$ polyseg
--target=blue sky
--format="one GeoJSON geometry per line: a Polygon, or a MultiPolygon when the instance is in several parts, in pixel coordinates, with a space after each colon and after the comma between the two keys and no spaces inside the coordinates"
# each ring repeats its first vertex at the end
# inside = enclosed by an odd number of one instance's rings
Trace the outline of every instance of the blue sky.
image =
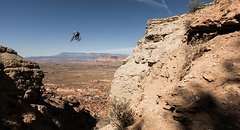
{"type": "MultiPolygon", "coordinates": [[[[154,18],[163,18],[184,13],[188,11],[188,0],[0,0],[0,44],[4,46],[10,47],[17,51],[20,55],[25,57],[30,56],[41,56],[54,55],[63,52],[99,52],[122,53],[130,53],[135,46],[137,41],[144,35],[147,20],[154,18]],[[82,39],[80,42],[69,42],[75,29],[81,33],[82,39]]],[[[212,1],[210,0],[204,0],[205,3],[212,1]]]]}

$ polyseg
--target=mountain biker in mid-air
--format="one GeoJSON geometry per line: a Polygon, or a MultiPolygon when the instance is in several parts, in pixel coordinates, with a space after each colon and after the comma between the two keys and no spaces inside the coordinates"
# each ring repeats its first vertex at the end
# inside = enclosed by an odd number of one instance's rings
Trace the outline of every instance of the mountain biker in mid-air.
{"type": "Polygon", "coordinates": [[[76,30],[73,34],[73,37],[71,39],[71,43],[73,40],[80,41],[81,40],[80,33],[77,31],[76,30]]]}

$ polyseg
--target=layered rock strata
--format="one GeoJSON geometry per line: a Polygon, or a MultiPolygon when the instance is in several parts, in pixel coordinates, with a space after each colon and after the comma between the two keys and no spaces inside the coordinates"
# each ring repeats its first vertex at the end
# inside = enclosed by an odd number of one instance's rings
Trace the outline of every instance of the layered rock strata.
{"type": "Polygon", "coordinates": [[[129,101],[131,107],[136,114],[135,119],[135,124],[129,128],[140,128],[144,130],[187,129],[239,129],[240,112],[239,105],[240,93],[239,88],[240,84],[239,79],[240,68],[240,63],[239,59],[240,55],[239,48],[240,27],[239,18],[240,13],[239,4],[239,0],[219,0],[212,4],[207,5],[193,13],[161,19],[153,19],[148,21],[146,29],[147,29],[145,36],[139,41],[133,53],[125,60],[123,65],[115,73],[111,88],[111,97],[129,101]]]}

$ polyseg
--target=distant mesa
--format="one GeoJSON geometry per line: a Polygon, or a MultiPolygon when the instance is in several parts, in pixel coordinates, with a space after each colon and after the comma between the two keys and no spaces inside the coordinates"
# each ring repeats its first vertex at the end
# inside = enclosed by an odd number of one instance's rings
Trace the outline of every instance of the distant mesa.
{"type": "Polygon", "coordinates": [[[81,53],[67,52],[63,52],[61,53],[56,55],[50,56],[40,56],[30,57],[26,57],[26,59],[37,62],[73,62],[90,61],[94,61],[99,62],[104,61],[102,62],[109,61],[121,61],[127,57],[129,55],[125,54],[120,54],[102,53],[81,53]]]}
{"type": "Polygon", "coordinates": [[[100,57],[94,60],[97,62],[118,62],[122,61],[127,57],[125,56],[113,56],[105,55],[100,57]]]}

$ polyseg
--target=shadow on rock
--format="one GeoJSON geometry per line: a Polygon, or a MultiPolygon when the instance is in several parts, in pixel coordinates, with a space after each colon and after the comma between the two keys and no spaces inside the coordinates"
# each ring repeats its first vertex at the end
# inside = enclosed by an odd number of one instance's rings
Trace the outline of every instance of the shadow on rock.
{"type": "Polygon", "coordinates": [[[39,110],[36,113],[38,120],[35,120],[32,124],[28,125],[28,129],[35,130],[40,130],[47,129],[44,127],[48,126],[47,130],[48,129],[55,130],[91,130],[95,127],[97,122],[96,118],[91,115],[90,112],[84,109],[82,109],[79,111],[78,112],[71,107],[68,102],[64,102],[63,105],[64,106],[54,106],[49,103],[44,102],[42,105],[37,104],[34,107],[39,110]]]}
{"type": "Polygon", "coordinates": [[[174,111],[173,119],[179,122],[182,129],[191,130],[189,129],[197,130],[212,129],[217,130],[236,129],[240,129],[240,111],[239,109],[240,105],[240,101],[236,101],[237,100],[235,99],[240,99],[240,95],[234,95],[230,94],[226,97],[230,100],[228,101],[232,101],[236,100],[232,103],[231,102],[227,103],[223,102],[221,103],[215,100],[215,99],[211,94],[203,92],[199,92],[199,93],[192,97],[192,101],[189,104],[185,105],[175,105],[171,107],[175,110],[174,111]]]}
{"type": "Polygon", "coordinates": [[[0,130],[89,130],[93,129],[96,125],[97,121],[90,113],[90,112],[84,109],[80,109],[80,104],[78,101],[72,102],[67,101],[54,98],[49,95],[44,98],[40,90],[35,92],[40,95],[42,96],[33,102],[30,99],[34,98],[29,98],[29,101],[24,100],[24,97],[22,97],[22,89],[19,89],[16,85],[16,81],[14,80],[8,75],[4,71],[4,65],[0,64],[0,122],[0,130]]]}
{"type": "Polygon", "coordinates": [[[55,106],[50,103],[48,103],[44,101],[40,102],[37,104],[28,104],[20,101],[17,97],[13,97],[0,93],[1,98],[2,97],[6,99],[4,100],[0,100],[1,105],[2,105],[1,109],[0,122],[0,129],[3,130],[91,130],[95,127],[97,122],[96,118],[91,115],[89,111],[82,109],[78,111],[75,110],[74,107],[69,105],[70,103],[66,101],[59,100],[57,105],[55,106]]]}
{"type": "Polygon", "coordinates": [[[96,125],[97,121],[90,113],[90,112],[80,107],[80,103],[77,101],[69,101],[61,99],[58,99],[53,95],[45,93],[42,81],[44,77],[44,74],[37,63],[25,60],[20,56],[13,50],[6,47],[0,46],[0,100],[0,130],[89,130],[93,129],[96,125]]]}
{"type": "Polygon", "coordinates": [[[233,58],[235,59],[230,59],[225,61],[223,64],[224,69],[230,74],[228,75],[230,76],[226,77],[224,84],[227,83],[236,84],[240,84],[240,58],[233,58]]]}

